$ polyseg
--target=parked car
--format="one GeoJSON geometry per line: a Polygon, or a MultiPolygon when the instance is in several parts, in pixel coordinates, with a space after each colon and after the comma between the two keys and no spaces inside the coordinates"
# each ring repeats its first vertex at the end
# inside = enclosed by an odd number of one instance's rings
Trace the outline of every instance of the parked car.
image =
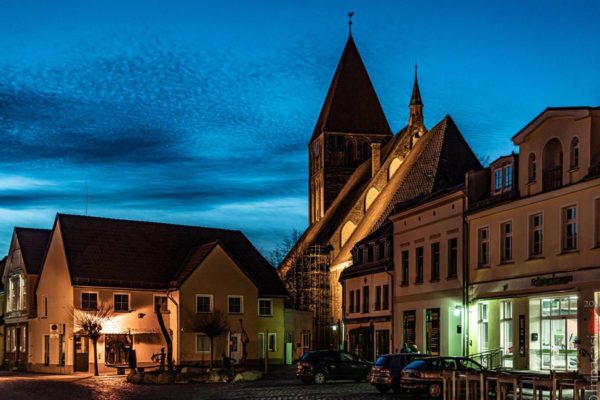
{"type": "Polygon", "coordinates": [[[433,398],[437,398],[442,395],[443,381],[443,371],[473,372],[481,372],[487,370],[475,361],[466,357],[432,357],[415,360],[410,363],[402,370],[399,388],[417,392],[424,392],[433,398]]]}
{"type": "Polygon", "coordinates": [[[427,356],[428,355],[417,353],[401,353],[397,354],[389,354],[378,357],[371,371],[370,383],[375,386],[378,391],[382,393],[387,393],[390,389],[397,393],[401,392],[400,384],[401,372],[407,364],[413,361],[427,356]]]}
{"type": "Polygon", "coordinates": [[[301,379],[306,384],[313,383],[322,384],[329,380],[353,380],[357,382],[364,381],[368,381],[372,363],[353,354],[347,352],[334,350],[330,351],[310,351],[305,353],[297,364],[296,373],[296,377],[301,379]]]}

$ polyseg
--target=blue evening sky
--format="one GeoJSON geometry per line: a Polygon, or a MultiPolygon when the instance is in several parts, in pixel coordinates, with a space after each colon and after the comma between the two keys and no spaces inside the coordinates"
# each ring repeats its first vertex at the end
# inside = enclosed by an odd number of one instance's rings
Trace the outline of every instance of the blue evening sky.
{"type": "Polygon", "coordinates": [[[547,106],[600,105],[600,29],[598,23],[600,2],[555,0],[539,1],[341,1],[205,1],[156,0],[52,1],[1,0],[0,8],[0,250],[7,251],[13,225],[50,228],[56,212],[85,213],[85,185],[89,192],[88,214],[240,229],[262,250],[269,251],[291,228],[304,229],[307,224],[307,144],[347,36],[347,10],[355,11],[353,33],[394,133],[405,125],[414,63],[417,59],[427,125],[431,127],[446,114],[451,114],[475,152],[493,159],[514,149],[509,138],[547,106]]]}

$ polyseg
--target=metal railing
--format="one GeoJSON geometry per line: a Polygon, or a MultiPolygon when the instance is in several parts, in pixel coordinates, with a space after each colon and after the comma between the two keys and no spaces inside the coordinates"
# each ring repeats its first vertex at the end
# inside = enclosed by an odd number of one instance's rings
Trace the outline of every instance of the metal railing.
{"type": "Polygon", "coordinates": [[[500,369],[503,365],[503,352],[501,348],[497,348],[499,349],[495,349],[470,355],[469,357],[478,362],[483,366],[491,370],[500,369]]]}
{"type": "Polygon", "coordinates": [[[558,166],[550,169],[543,170],[543,190],[546,191],[556,189],[563,186],[562,166],[558,166]]]}

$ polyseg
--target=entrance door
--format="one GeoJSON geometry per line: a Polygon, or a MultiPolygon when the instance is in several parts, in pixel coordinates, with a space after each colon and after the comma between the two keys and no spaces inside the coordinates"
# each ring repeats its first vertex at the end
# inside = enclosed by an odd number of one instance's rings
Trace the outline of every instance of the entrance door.
{"type": "Polygon", "coordinates": [[[50,362],[50,336],[48,335],[44,335],[44,364],[45,366],[49,366],[50,362]]]}
{"type": "Polygon", "coordinates": [[[89,372],[89,341],[87,336],[83,336],[75,335],[74,338],[74,357],[75,355],[74,364],[74,370],[77,372],[89,372]]]}
{"type": "Polygon", "coordinates": [[[578,366],[577,363],[577,350],[576,346],[577,334],[577,296],[569,296],[569,297],[542,299],[541,304],[542,313],[541,320],[541,369],[548,370],[576,370],[578,366]]]}
{"type": "Polygon", "coordinates": [[[17,327],[16,330],[16,367],[20,369],[21,365],[22,345],[23,347],[21,329],[24,329],[21,327],[17,327]]]}
{"type": "Polygon", "coordinates": [[[440,356],[440,308],[435,308],[433,309],[426,309],[426,353],[435,356],[440,356]]]}
{"type": "Polygon", "coordinates": [[[230,336],[229,351],[231,359],[232,358],[238,363],[242,358],[243,355],[241,339],[241,334],[239,333],[231,333],[230,336]]]}

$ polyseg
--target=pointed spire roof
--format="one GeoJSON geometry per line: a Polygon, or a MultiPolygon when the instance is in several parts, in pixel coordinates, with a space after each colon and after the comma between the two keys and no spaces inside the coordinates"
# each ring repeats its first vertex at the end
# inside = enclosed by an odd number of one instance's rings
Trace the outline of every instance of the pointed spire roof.
{"type": "Polygon", "coordinates": [[[418,68],[417,64],[415,64],[414,82],[413,87],[410,103],[410,105],[423,105],[422,101],[419,87],[418,82],[417,70],[418,68]]]}
{"type": "Polygon", "coordinates": [[[376,93],[356,46],[353,37],[349,36],[326,97],[318,120],[314,130],[311,142],[323,132],[331,132],[377,134],[391,135],[391,131],[376,93]]]}

